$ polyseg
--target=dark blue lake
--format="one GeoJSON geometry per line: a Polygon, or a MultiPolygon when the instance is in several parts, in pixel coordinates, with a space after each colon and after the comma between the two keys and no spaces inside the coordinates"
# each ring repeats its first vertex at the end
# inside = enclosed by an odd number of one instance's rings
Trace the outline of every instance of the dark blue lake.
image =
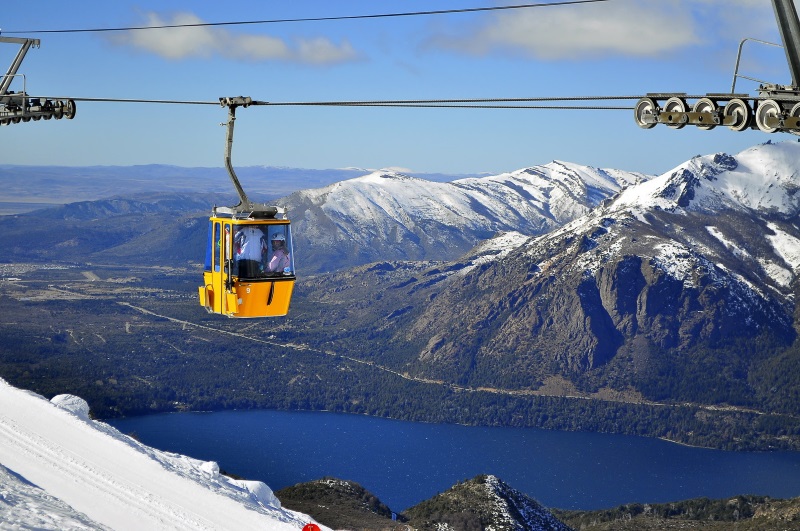
{"type": "Polygon", "coordinates": [[[492,474],[549,507],[568,509],[608,509],[629,502],[661,503],[698,497],[721,498],[745,493],[784,498],[800,496],[800,452],[729,452],[692,448],[654,439],[615,435],[548,431],[529,428],[490,428],[415,423],[333,413],[259,410],[164,414],[108,421],[124,433],[134,433],[144,444],[204,460],[217,461],[223,470],[266,483],[274,490],[327,476],[358,482],[394,510],[401,511],[478,474],[492,474]]]}

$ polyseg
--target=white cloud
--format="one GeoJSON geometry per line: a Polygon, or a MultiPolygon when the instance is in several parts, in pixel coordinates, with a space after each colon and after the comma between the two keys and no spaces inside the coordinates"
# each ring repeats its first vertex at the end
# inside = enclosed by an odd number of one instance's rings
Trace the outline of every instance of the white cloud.
{"type": "Polygon", "coordinates": [[[463,27],[447,36],[433,37],[428,44],[469,54],[482,55],[500,52],[510,52],[544,60],[583,59],[609,56],[652,57],[699,44],[706,39],[729,33],[730,26],[721,29],[719,22],[720,16],[730,10],[770,9],[763,0],[758,5],[752,0],[721,1],[717,0],[616,0],[591,4],[528,9],[502,13],[493,17],[487,23],[469,28],[463,27]]]}
{"type": "Polygon", "coordinates": [[[670,9],[670,2],[652,2],[647,5],[640,5],[635,2],[627,1],[593,5],[578,9],[567,9],[560,7],[527,10],[517,13],[505,13],[495,18],[494,22],[482,28],[473,36],[462,43],[471,52],[481,54],[497,49],[511,49],[541,59],[571,59],[601,56],[611,54],[649,56],[685,45],[697,42],[692,21],[687,15],[670,9]]]}
{"type": "Polygon", "coordinates": [[[339,63],[355,59],[358,55],[348,42],[344,42],[338,46],[333,45],[327,38],[319,37],[314,39],[298,41],[296,55],[302,62],[313,64],[324,64],[339,63]]]}
{"type": "Polygon", "coordinates": [[[225,47],[218,52],[222,55],[238,59],[259,61],[280,60],[291,60],[292,53],[288,46],[280,39],[274,37],[258,35],[243,35],[233,36],[222,31],[216,30],[220,35],[219,43],[225,47]]]}
{"type": "MultiPolygon", "coordinates": [[[[347,41],[337,44],[324,37],[319,37],[312,39],[297,39],[290,45],[282,39],[266,35],[233,33],[220,27],[199,26],[148,30],[129,31],[112,37],[113,42],[149,52],[174,61],[189,58],[210,58],[216,56],[245,61],[283,61],[319,65],[328,65],[354,61],[359,59],[359,55],[347,41]]],[[[148,12],[145,26],[204,24],[203,20],[191,13],[181,12],[166,18],[155,12],[148,12]]]]}

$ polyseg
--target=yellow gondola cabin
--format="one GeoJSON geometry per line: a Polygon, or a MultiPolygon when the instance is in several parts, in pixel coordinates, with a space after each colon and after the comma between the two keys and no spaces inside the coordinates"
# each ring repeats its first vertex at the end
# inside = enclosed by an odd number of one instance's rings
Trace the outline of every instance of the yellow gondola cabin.
{"type": "Polygon", "coordinates": [[[220,98],[221,105],[229,107],[229,115],[225,164],[240,200],[239,204],[233,207],[214,207],[209,221],[208,236],[203,276],[203,285],[199,287],[199,301],[209,312],[236,318],[274,317],[287,315],[296,278],[290,224],[284,208],[250,202],[240,184],[231,165],[231,156],[235,110],[239,106],[245,107],[256,103],[249,98],[237,97],[233,98],[220,98]]]}
{"type": "Polygon", "coordinates": [[[204,285],[199,287],[200,303],[210,312],[233,317],[266,317],[285,316],[288,312],[295,281],[294,257],[289,220],[238,219],[212,216],[209,222],[209,233],[203,277],[204,285]]]}

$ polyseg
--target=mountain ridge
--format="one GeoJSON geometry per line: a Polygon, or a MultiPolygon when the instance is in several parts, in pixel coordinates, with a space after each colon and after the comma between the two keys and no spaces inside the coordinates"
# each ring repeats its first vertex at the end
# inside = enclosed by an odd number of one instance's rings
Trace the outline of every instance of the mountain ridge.
{"type": "MultiPolygon", "coordinates": [[[[304,275],[342,269],[384,259],[406,260],[455,259],[481,241],[501,231],[517,230],[531,234],[539,234],[582,214],[623,187],[648,178],[643,174],[601,169],[561,162],[493,176],[436,182],[394,172],[380,171],[337,182],[324,187],[299,191],[276,201],[298,216],[292,218],[296,262],[304,275]]],[[[73,203],[27,214],[1,217],[0,243],[10,250],[9,260],[30,260],[38,250],[20,246],[21,232],[28,238],[49,240],[48,228],[31,221],[44,216],[54,222],[61,216],[66,222],[62,232],[64,239],[90,241],[94,232],[100,244],[92,246],[93,259],[130,258],[135,252],[118,253],[116,249],[131,247],[123,238],[138,239],[137,227],[164,227],[160,233],[183,233],[187,223],[197,227],[214,203],[223,202],[223,194],[186,193],[187,200],[181,203],[176,192],[155,194],[140,192],[131,196],[73,203]],[[123,214],[124,207],[133,218],[138,215],[141,221],[120,226],[112,215],[123,214]],[[74,222],[95,220],[103,219],[109,226],[90,225],[88,234],[74,222]],[[162,218],[143,218],[145,214],[162,218]]],[[[185,254],[184,262],[202,261],[204,250],[201,236],[185,234],[170,247],[171,256],[185,254]]],[[[141,255],[157,262],[156,248],[151,248],[141,255]]],[[[74,248],[76,260],[86,257],[85,250],[74,248]]],[[[67,248],[61,256],[65,261],[73,258],[67,248]]]]}
{"type": "Polygon", "coordinates": [[[447,183],[436,183],[394,172],[377,172],[317,189],[299,191],[284,199],[289,212],[303,212],[302,217],[293,218],[297,245],[304,250],[314,272],[325,272],[343,268],[334,264],[360,265],[378,260],[455,259],[479,242],[499,232],[515,231],[531,235],[544,233],[588,211],[626,186],[646,180],[650,177],[640,173],[599,169],[571,163],[554,162],[493,176],[458,180],[447,183]]]}
{"type": "MultiPolygon", "coordinates": [[[[16,214],[32,211],[42,204],[58,205],[80,201],[92,201],[136,194],[173,192],[190,193],[227,194],[226,202],[236,203],[235,194],[226,170],[222,167],[187,167],[159,164],[150,164],[130,166],[28,166],[0,164],[0,180],[5,184],[0,193],[0,214],[16,214]]],[[[327,169],[313,169],[264,166],[243,166],[235,170],[249,196],[258,202],[273,201],[300,189],[324,186],[340,180],[361,176],[372,171],[355,168],[327,169]]],[[[460,174],[415,173],[432,181],[445,181],[466,177],[460,174]]]]}

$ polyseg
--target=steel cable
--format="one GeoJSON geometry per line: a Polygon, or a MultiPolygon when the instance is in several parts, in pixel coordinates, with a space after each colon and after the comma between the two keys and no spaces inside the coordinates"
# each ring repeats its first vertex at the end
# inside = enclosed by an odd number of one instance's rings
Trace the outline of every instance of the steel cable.
{"type": "Polygon", "coordinates": [[[434,15],[467,13],[545,7],[550,7],[605,2],[611,0],[566,0],[557,2],[471,8],[461,8],[432,11],[425,11],[390,13],[366,15],[355,15],[282,19],[258,20],[206,23],[177,24],[153,26],[140,26],[73,29],[31,30],[24,31],[18,30],[2,32],[6,34],[49,33],[88,33],[129,31],[163,29],[205,27],[244,25],[288,23],[334,21],[388,18],[393,17],[427,16],[434,15]]]}
{"type": "MultiPolygon", "coordinates": [[[[500,109],[607,110],[632,110],[634,107],[610,106],[544,105],[524,105],[528,103],[638,100],[642,96],[571,96],[567,97],[492,98],[448,99],[392,100],[294,101],[264,101],[254,100],[246,106],[295,106],[318,107],[386,107],[417,108],[477,108],[500,109]]],[[[29,96],[30,98],[51,99],[70,99],[76,101],[116,103],[184,104],[189,105],[221,105],[219,101],[158,100],[142,99],[75,97],[29,96]]]]}

